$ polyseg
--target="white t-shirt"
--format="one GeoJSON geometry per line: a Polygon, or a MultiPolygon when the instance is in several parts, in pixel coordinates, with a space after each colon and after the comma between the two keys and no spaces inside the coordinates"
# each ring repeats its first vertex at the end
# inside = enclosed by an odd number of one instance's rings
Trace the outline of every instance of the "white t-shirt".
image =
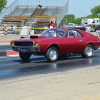
{"type": "Polygon", "coordinates": [[[38,5],[41,5],[41,2],[38,2],[38,5]]]}
{"type": "Polygon", "coordinates": [[[91,28],[92,27],[87,26],[89,27],[86,27],[86,32],[90,32],[91,28]]]}

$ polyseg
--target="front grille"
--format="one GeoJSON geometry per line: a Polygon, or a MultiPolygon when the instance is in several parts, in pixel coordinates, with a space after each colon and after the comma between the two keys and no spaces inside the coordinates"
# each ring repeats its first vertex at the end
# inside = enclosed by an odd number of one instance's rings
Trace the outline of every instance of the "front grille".
{"type": "Polygon", "coordinates": [[[15,42],[15,46],[33,46],[33,42],[15,42]]]}

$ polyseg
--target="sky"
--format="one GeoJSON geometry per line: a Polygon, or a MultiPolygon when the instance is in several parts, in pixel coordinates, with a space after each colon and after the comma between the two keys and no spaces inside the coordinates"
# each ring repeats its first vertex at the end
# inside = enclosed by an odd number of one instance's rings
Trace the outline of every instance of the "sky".
{"type": "MultiPolygon", "coordinates": [[[[74,14],[75,16],[75,18],[83,17],[87,17],[86,16],[91,14],[91,9],[98,5],[100,5],[100,0],[69,0],[69,9],[67,14],[74,14]]],[[[14,3],[12,2],[16,0],[7,0],[8,2],[7,6],[8,6],[12,3],[14,3]]]]}
{"type": "Polygon", "coordinates": [[[91,14],[91,9],[98,5],[100,5],[100,0],[69,0],[69,7],[68,14],[74,14],[75,16],[75,18],[82,17],[86,17],[86,16],[91,14]]]}

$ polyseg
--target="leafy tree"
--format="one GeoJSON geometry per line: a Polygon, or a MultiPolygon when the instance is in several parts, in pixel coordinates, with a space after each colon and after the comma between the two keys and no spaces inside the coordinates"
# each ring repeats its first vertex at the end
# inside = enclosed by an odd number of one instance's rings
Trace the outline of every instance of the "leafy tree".
{"type": "Polygon", "coordinates": [[[75,16],[73,15],[67,15],[67,23],[71,23],[75,18],[75,16]]]}
{"type": "Polygon", "coordinates": [[[61,25],[65,24],[70,23],[75,19],[75,16],[71,14],[67,14],[69,15],[65,15],[61,22],[61,25]]]}
{"type": "Polygon", "coordinates": [[[75,16],[71,14],[65,15],[60,25],[71,23],[77,24],[81,24],[82,19],[96,18],[100,18],[100,5],[97,6],[91,9],[91,13],[93,14],[86,16],[88,17],[83,17],[75,19],[75,16]]]}
{"type": "Polygon", "coordinates": [[[2,12],[2,11],[5,7],[7,4],[7,0],[0,0],[0,12],[2,12]]]}
{"type": "Polygon", "coordinates": [[[100,5],[97,6],[91,9],[91,13],[94,14],[100,14],[100,5]]]}
{"type": "Polygon", "coordinates": [[[91,13],[93,14],[86,16],[88,17],[84,17],[78,18],[72,21],[72,23],[77,24],[81,24],[82,19],[97,18],[100,18],[100,14],[99,16],[100,12],[100,5],[97,6],[91,9],[91,13]]]}
{"type": "Polygon", "coordinates": [[[93,14],[87,16],[86,18],[100,18],[100,15],[99,17],[97,13],[93,13],[93,14]]]}
{"type": "Polygon", "coordinates": [[[72,23],[77,24],[81,24],[81,22],[84,17],[80,17],[82,18],[78,18],[72,21],[72,23]]]}

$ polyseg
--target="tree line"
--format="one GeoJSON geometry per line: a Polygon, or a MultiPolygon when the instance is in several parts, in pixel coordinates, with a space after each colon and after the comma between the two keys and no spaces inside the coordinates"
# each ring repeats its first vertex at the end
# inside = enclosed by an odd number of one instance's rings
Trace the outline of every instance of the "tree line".
{"type": "Polygon", "coordinates": [[[62,20],[60,25],[71,23],[77,24],[81,24],[82,19],[96,18],[100,18],[100,5],[97,6],[91,9],[91,12],[92,14],[85,17],[76,18],[75,20],[75,15],[71,14],[65,15],[63,19],[62,20]]]}

